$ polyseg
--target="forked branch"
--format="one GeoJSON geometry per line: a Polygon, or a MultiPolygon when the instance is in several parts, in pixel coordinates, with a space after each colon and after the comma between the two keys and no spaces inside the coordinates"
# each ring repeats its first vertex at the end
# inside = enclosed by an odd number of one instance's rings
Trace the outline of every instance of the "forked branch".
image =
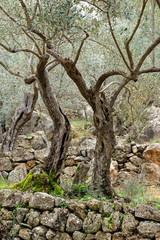
{"type": "Polygon", "coordinates": [[[89,36],[89,34],[85,31],[84,31],[86,35],[84,39],[82,40],[79,48],[76,56],[73,64],[75,65],[73,66],[75,66],[78,60],[83,46],[85,41],[89,36]]]}
{"type": "Polygon", "coordinates": [[[0,42],[0,46],[4,48],[6,50],[11,53],[24,52],[32,53],[33,54],[39,58],[40,58],[40,55],[38,54],[34,51],[30,49],[25,48],[17,49],[12,49],[8,47],[1,43],[0,42]]]}
{"type": "Polygon", "coordinates": [[[125,46],[128,57],[130,64],[131,69],[135,68],[134,67],[134,63],[132,55],[132,51],[131,53],[129,45],[133,38],[136,32],[139,27],[143,14],[146,4],[148,0],[143,0],[143,3],[139,18],[138,19],[137,23],[131,35],[127,41],[125,42],[125,46]]]}
{"type": "Polygon", "coordinates": [[[120,54],[126,66],[129,70],[131,73],[132,71],[132,70],[129,65],[125,58],[123,53],[118,43],[113,30],[110,18],[109,13],[108,11],[107,13],[108,23],[109,23],[111,34],[113,39],[120,54]]]}

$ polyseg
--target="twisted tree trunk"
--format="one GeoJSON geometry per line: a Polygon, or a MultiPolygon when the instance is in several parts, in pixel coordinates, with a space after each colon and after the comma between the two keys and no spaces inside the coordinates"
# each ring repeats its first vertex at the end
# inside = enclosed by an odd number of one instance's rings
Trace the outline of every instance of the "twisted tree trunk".
{"type": "Polygon", "coordinates": [[[23,101],[21,105],[16,111],[11,121],[11,124],[7,131],[3,141],[2,143],[2,147],[1,151],[4,152],[10,152],[14,150],[14,147],[19,133],[22,128],[25,124],[26,122],[30,120],[36,103],[38,98],[38,90],[35,86],[34,88],[34,94],[28,93],[26,93],[25,92],[23,101]]]}
{"type": "Polygon", "coordinates": [[[44,55],[41,59],[38,65],[36,75],[41,95],[44,102],[46,106],[50,116],[53,122],[54,128],[54,134],[53,136],[49,154],[45,161],[44,167],[49,173],[54,172],[56,178],[57,177],[59,176],[64,166],[64,162],[71,138],[70,137],[70,128],[71,130],[70,124],[67,118],[63,113],[58,103],[55,95],[53,92],[50,82],[48,74],[48,72],[46,69],[46,64],[48,60],[48,55],[44,55]]]}
{"type": "Polygon", "coordinates": [[[95,155],[93,181],[93,185],[95,189],[99,189],[101,193],[110,197],[112,197],[115,193],[112,187],[111,182],[110,175],[110,171],[111,157],[114,150],[115,142],[115,138],[113,129],[113,125],[112,110],[106,100],[105,95],[101,94],[101,96],[97,95],[94,99],[95,106],[94,111],[94,121],[97,132],[97,141],[95,151],[95,155]]]}

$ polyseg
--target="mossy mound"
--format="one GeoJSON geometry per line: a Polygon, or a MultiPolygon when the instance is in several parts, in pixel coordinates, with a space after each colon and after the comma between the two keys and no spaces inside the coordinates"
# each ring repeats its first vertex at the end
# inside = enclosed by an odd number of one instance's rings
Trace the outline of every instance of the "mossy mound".
{"type": "Polygon", "coordinates": [[[54,177],[54,174],[49,174],[41,168],[40,167],[36,167],[36,168],[30,171],[25,179],[19,183],[13,186],[13,189],[17,189],[16,188],[23,190],[22,191],[30,190],[36,192],[44,192],[58,196],[63,196],[63,191],[58,185],[54,177]]]}

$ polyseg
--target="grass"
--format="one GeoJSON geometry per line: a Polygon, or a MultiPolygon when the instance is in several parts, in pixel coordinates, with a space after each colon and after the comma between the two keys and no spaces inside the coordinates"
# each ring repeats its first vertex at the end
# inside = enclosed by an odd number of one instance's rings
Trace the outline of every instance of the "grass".
{"type": "Polygon", "coordinates": [[[6,180],[0,179],[0,187],[1,191],[3,189],[9,189],[13,187],[13,184],[10,183],[6,180]]]}
{"type": "Polygon", "coordinates": [[[93,124],[93,120],[92,119],[90,120],[80,120],[70,121],[72,128],[73,131],[74,129],[74,138],[81,137],[85,136],[87,132],[85,128],[85,125],[90,124],[94,125],[93,124]]]}

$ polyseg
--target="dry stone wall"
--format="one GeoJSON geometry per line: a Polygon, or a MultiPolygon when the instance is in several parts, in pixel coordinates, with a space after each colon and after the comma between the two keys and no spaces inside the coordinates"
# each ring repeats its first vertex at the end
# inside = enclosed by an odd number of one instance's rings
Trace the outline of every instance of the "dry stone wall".
{"type": "Polygon", "coordinates": [[[40,192],[32,193],[13,192],[9,190],[0,190],[0,203],[1,207],[0,214],[0,239],[8,240],[13,239],[17,240],[21,239],[30,240],[41,240],[45,239],[52,240],[140,240],[144,239],[147,240],[151,239],[158,240],[160,239],[160,211],[155,207],[147,205],[142,205],[132,206],[128,205],[121,200],[101,201],[95,199],[85,202],[80,202],[72,200],[67,200],[60,198],[56,198],[48,194],[40,192]]]}

